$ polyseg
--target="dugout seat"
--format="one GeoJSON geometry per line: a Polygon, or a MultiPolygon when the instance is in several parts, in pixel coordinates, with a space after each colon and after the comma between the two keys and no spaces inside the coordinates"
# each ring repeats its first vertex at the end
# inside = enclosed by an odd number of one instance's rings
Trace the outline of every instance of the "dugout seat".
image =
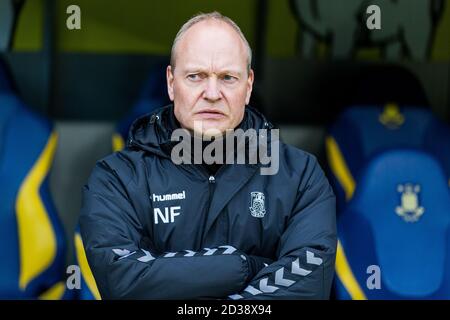
{"type": "Polygon", "coordinates": [[[48,120],[29,110],[16,94],[6,68],[0,60],[0,193],[1,197],[0,208],[0,242],[2,246],[0,253],[0,299],[60,299],[65,291],[65,244],[64,230],[54,207],[49,188],[49,174],[57,143],[57,136],[48,120]]]}
{"type": "Polygon", "coordinates": [[[127,115],[117,124],[116,131],[112,138],[112,147],[113,151],[119,151],[124,147],[128,134],[128,132],[132,124],[137,118],[154,110],[170,103],[167,91],[166,80],[166,70],[167,64],[160,63],[150,71],[148,77],[141,90],[141,92],[135,104],[127,115]]]}
{"type": "Polygon", "coordinates": [[[343,112],[329,131],[325,142],[330,173],[330,181],[336,193],[338,209],[338,231],[339,241],[336,264],[335,295],[337,299],[450,299],[450,131],[448,126],[436,118],[428,108],[409,106],[399,106],[393,102],[382,106],[353,106],[343,112]],[[376,275],[380,275],[379,281],[380,289],[376,288],[376,275]]]}

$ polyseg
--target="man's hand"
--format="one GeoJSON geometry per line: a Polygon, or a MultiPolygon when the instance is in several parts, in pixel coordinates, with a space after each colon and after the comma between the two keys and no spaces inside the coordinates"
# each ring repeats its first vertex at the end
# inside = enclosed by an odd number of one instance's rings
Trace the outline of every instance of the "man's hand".
{"type": "Polygon", "coordinates": [[[248,262],[249,268],[249,276],[247,280],[247,282],[249,282],[257,275],[259,271],[268,265],[269,265],[274,261],[270,259],[263,257],[252,255],[247,255],[246,257],[248,262]]]}

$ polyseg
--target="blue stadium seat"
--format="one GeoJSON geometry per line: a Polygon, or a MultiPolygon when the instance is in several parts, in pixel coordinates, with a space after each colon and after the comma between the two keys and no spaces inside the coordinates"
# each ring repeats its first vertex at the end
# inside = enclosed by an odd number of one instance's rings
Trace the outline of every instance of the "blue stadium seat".
{"type": "MultiPolygon", "coordinates": [[[[116,131],[112,138],[112,151],[119,151],[124,148],[129,130],[134,120],[143,115],[151,112],[156,109],[169,103],[166,84],[165,72],[167,64],[160,64],[150,71],[149,76],[142,89],[139,97],[136,103],[128,114],[117,124],[116,131]]],[[[99,292],[97,287],[85,253],[83,242],[78,227],[74,239],[77,264],[80,266],[82,276],[81,281],[81,290],[79,290],[78,299],[85,300],[101,299],[99,292]]]]}
{"type": "Polygon", "coordinates": [[[450,293],[450,131],[447,125],[435,118],[429,109],[424,108],[399,106],[393,103],[385,106],[355,106],[346,110],[332,127],[326,141],[327,156],[330,169],[330,180],[337,196],[338,210],[338,229],[339,243],[336,264],[336,299],[450,299],[450,293]],[[380,289],[370,289],[367,283],[372,281],[378,267],[380,272],[380,289]]]}
{"type": "Polygon", "coordinates": [[[14,92],[9,77],[0,60],[0,192],[2,201],[0,203],[0,242],[2,246],[0,253],[0,298],[5,299],[57,299],[62,297],[65,289],[65,244],[64,231],[52,202],[49,187],[49,171],[51,167],[57,143],[57,137],[48,121],[42,117],[28,110],[14,92]]]}
{"type": "Polygon", "coordinates": [[[339,213],[351,198],[363,169],[372,158],[379,153],[389,149],[404,148],[414,148],[426,151],[435,156],[444,169],[446,176],[450,183],[450,129],[447,125],[436,118],[428,108],[405,106],[400,107],[393,103],[389,103],[384,106],[357,106],[351,107],[344,111],[330,129],[326,142],[326,149],[329,165],[331,169],[331,180],[337,196],[338,208],[339,213]]]}
{"type": "Polygon", "coordinates": [[[113,150],[117,151],[123,148],[128,135],[128,131],[134,120],[143,115],[149,113],[158,108],[170,103],[167,92],[166,79],[166,70],[167,64],[159,64],[151,70],[148,77],[141,90],[140,96],[138,97],[137,101],[130,111],[118,124],[116,128],[116,132],[113,136],[112,140],[113,150]]]}

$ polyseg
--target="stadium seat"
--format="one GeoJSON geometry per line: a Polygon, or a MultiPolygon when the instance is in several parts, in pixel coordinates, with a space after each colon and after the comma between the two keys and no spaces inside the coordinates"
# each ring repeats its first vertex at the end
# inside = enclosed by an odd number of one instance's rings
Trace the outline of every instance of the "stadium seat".
{"type": "Polygon", "coordinates": [[[411,106],[399,106],[393,102],[382,106],[353,106],[344,111],[330,130],[325,143],[330,171],[330,180],[337,196],[338,212],[338,231],[339,241],[336,265],[336,299],[450,299],[450,131],[447,125],[437,119],[429,109],[411,106]],[[380,267],[380,288],[369,288],[372,271],[371,266],[380,267]]]}
{"type": "Polygon", "coordinates": [[[399,106],[393,103],[389,103],[384,106],[358,106],[350,107],[341,114],[336,122],[331,128],[326,139],[326,148],[329,165],[331,169],[331,180],[337,196],[338,209],[339,213],[352,197],[363,168],[367,165],[376,154],[390,149],[403,148],[415,148],[426,151],[435,156],[443,168],[445,176],[450,183],[450,128],[434,116],[430,109],[410,106],[399,106]]]}
{"type": "Polygon", "coordinates": [[[49,187],[49,173],[57,143],[57,138],[49,121],[29,110],[16,94],[6,69],[0,60],[0,192],[2,200],[0,204],[0,242],[2,246],[0,253],[0,299],[60,299],[65,292],[65,245],[64,230],[52,202],[49,187]]]}
{"type": "Polygon", "coordinates": [[[112,140],[113,151],[117,151],[122,149],[127,138],[129,129],[135,119],[158,108],[170,103],[167,92],[166,79],[166,68],[167,64],[159,64],[151,70],[148,77],[141,90],[140,96],[138,97],[137,101],[129,113],[118,123],[115,134],[113,135],[112,140]]]}

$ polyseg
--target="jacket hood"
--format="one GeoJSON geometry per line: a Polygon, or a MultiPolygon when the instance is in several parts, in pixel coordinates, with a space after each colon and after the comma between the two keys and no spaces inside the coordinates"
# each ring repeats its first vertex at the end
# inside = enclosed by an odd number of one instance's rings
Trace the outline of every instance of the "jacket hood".
{"type": "MultiPolygon", "coordinates": [[[[135,120],[130,128],[127,143],[128,147],[147,151],[165,157],[170,157],[170,151],[174,144],[179,143],[171,140],[172,131],[181,127],[174,114],[173,104],[171,104],[160,108],[135,120]]],[[[243,120],[238,127],[244,130],[253,129],[257,130],[264,129],[273,129],[274,127],[260,112],[250,106],[246,106],[243,120]]],[[[269,140],[271,135],[268,135],[269,140]]]]}

